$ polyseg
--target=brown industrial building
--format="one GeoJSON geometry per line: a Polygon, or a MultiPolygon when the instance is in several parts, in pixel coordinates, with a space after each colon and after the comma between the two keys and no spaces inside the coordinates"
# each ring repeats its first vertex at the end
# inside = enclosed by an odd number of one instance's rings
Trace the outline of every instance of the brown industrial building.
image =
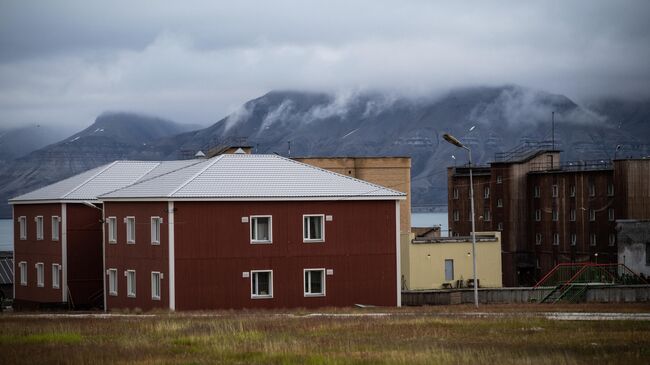
{"type": "MultiPolygon", "coordinates": [[[[650,194],[647,181],[650,176],[650,159],[640,159],[564,162],[560,162],[560,151],[553,149],[551,143],[533,143],[529,142],[508,152],[496,154],[495,161],[486,166],[476,166],[472,167],[474,187],[476,226],[476,231],[502,231],[503,282],[505,286],[522,286],[531,285],[560,262],[588,262],[617,263],[616,219],[647,219],[650,215],[650,194]]],[[[448,192],[449,224],[451,235],[468,235],[471,230],[469,187],[469,170],[467,166],[448,168],[448,192]]]]}

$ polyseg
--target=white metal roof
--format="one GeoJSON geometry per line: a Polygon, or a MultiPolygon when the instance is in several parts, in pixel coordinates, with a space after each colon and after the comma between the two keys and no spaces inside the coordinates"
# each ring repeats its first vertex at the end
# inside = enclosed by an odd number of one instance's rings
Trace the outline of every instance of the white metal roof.
{"type": "Polygon", "coordinates": [[[10,203],[24,203],[48,201],[95,201],[99,195],[125,187],[143,179],[150,179],[184,167],[199,163],[206,160],[185,160],[181,161],[117,161],[90,170],[9,200],[10,203]]]}
{"type": "Polygon", "coordinates": [[[400,200],[405,198],[406,194],[361,180],[339,174],[276,155],[225,154],[149,179],[141,179],[135,184],[99,196],[103,200],[128,200],[171,199],[206,200],[297,199],[379,199],[400,200]]]}

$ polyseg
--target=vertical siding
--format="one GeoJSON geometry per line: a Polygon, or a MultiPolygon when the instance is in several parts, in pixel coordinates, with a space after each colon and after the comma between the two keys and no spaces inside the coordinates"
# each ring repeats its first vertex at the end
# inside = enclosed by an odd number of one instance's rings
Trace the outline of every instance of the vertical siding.
{"type": "Polygon", "coordinates": [[[181,310],[223,308],[247,308],[347,306],[359,303],[389,306],[396,305],[396,279],[395,206],[393,201],[375,201],[352,202],[175,202],[176,307],[181,310]],[[273,215],[273,244],[250,244],[249,223],[242,223],[241,218],[252,215],[273,215]],[[250,278],[242,278],[243,271],[273,269],[273,299],[250,299],[250,278]],[[325,222],[325,243],[302,243],[302,214],[324,214],[333,216],[333,221],[325,222]],[[303,297],[303,272],[305,268],[333,269],[333,275],[326,277],[326,297],[303,297]]]}
{"type": "MultiPolygon", "coordinates": [[[[105,237],[106,269],[117,268],[118,292],[117,296],[107,295],[107,309],[126,308],[140,308],[146,310],[169,307],[168,284],[168,235],[167,202],[131,203],[120,203],[106,202],[105,207],[105,218],[115,216],[117,220],[117,244],[108,243],[108,229],[105,230],[105,237]],[[151,241],[150,220],[152,216],[163,217],[163,223],[160,228],[160,245],[152,245],[151,241]],[[151,293],[151,271],[156,271],[162,273],[163,277],[161,281],[161,300],[153,300],[151,293]],[[135,244],[126,244],[126,224],[123,219],[128,216],[135,216],[136,228],[135,244]],[[136,298],[127,297],[127,280],[125,274],[125,270],[136,270],[136,298]]],[[[102,276],[107,280],[107,274],[103,271],[102,276]]],[[[108,292],[108,283],[105,288],[108,292]]]]}
{"type": "Polygon", "coordinates": [[[61,204],[15,204],[14,209],[14,251],[15,273],[15,300],[18,307],[25,303],[60,303],[62,298],[61,289],[52,289],[52,264],[62,264],[61,253],[61,241],[52,241],[51,228],[51,216],[61,216],[61,204]],[[44,265],[44,287],[37,287],[37,278],[35,264],[41,261],[44,265]],[[43,216],[43,226],[44,240],[36,240],[36,225],[34,218],[39,215],[43,216]],[[28,281],[26,286],[20,285],[20,275],[19,264],[22,260],[27,263],[28,281]],[[26,217],[27,231],[27,240],[21,240],[18,219],[21,215],[26,217]]]}
{"type": "Polygon", "coordinates": [[[103,294],[102,269],[102,214],[101,210],[79,204],[67,204],[67,269],[69,293],[73,304],[78,307],[94,306],[101,304],[101,298],[103,294]]]}

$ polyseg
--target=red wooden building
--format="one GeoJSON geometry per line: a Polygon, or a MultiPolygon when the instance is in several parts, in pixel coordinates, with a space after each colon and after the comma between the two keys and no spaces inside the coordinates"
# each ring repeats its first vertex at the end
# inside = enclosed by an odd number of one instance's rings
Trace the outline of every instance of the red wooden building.
{"type": "Polygon", "coordinates": [[[14,308],[58,306],[64,305],[73,308],[101,305],[103,296],[102,215],[102,205],[97,196],[134,183],[141,179],[147,179],[200,161],[186,161],[156,162],[118,161],[88,171],[10,200],[13,206],[14,228],[14,308]]]}
{"type": "Polygon", "coordinates": [[[400,306],[399,201],[405,199],[405,194],[366,182],[274,155],[235,154],[218,156],[134,184],[99,197],[104,206],[106,309],[125,308],[195,310],[203,309],[347,306],[358,304],[400,306]]]}

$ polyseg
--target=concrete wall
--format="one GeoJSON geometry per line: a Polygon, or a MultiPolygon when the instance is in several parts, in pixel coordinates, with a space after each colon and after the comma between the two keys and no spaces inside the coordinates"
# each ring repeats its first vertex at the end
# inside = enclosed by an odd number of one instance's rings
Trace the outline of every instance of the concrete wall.
{"type": "MultiPolygon", "coordinates": [[[[617,303],[650,302],[650,285],[630,285],[628,286],[606,286],[589,288],[585,294],[585,301],[589,303],[617,303]]],[[[402,293],[402,305],[407,306],[434,305],[465,304],[473,303],[473,289],[468,289],[454,290],[418,291],[406,291],[402,293]]],[[[534,290],[528,286],[518,288],[501,288],[479,289],[479,302],[483,304],[528,303],[533,299],[541,298],[551,289],[540,289],[534,290]]]]}
{"type": "MultiPolygon", "coordinates": [[[[460,241],[452,239],[441,239],[423,243],[410,243],[409,256],[410,273],[407,287],[412,290],[433,289],[440,289],[444,283],[449,283],[455,286],[457,280],[463,280],[466,285],[468,279],[473,278],[472,242],[466,236],[464,240],[460,241]],[[445,262],[448,258],[453,260],[454,272],[454,277],[452,281],[445,281],[445,262]]],[[[477,275],[481,287],[502,287],[501,241],[499,232],[489,232],[494,238],[491,242],[481,238],[477,244],[477,275]]]]}

